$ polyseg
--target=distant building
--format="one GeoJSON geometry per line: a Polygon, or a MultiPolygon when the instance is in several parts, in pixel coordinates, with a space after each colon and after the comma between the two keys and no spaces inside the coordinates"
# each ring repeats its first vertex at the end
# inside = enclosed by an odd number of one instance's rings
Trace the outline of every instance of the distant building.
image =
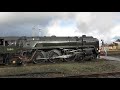
{"type": "Polygon", "coordinates": [[[120,42],[116,42],[118,41],[114,42],[110,44],[105,44],[99,48],[102,50],[106,49],[107,51],[112,50],[120,50],[120,42]]]}
{"type": "Polygon", "coordinates": [[[116,49],[120,49],[120,42],[114,42],[114,46],[116,46],[116,49]]]}

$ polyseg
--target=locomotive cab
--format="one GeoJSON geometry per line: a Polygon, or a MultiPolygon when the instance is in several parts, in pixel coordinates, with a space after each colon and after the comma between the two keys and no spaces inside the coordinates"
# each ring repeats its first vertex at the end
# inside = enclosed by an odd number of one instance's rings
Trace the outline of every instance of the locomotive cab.
{"type": "Polygon", "coordinates": [[[0,39],[0,46],[16,46],[16,41],[14,40],[10,40],[0,39]]]}
{"type": "Polygon", "coordinates": [[[0,41],[0,64],[1,64],[5,63],[3,64],[9,63],[10,57],[15,54],[16,54],[17,50],[18,52],[19,47],[16,46],[16,41],[14,40],[10,40],[5,38],[1,38],[0,41]]]}
{"type": "Polygon", "coordinates": [[[8,44],[8,42],[3,39],[0,39],[0,46],[7,46],[8,44]]]}
{"type": "Polygon", "coordinates": [[[5,59],[4,59],[7,54],[8,53],[4,53],[6,52],[3,50],[5,50],[5,46],[8,46],[9,45],[8,42],[3,39],[0,39],[0,64],[5,63],[5,59]]]}

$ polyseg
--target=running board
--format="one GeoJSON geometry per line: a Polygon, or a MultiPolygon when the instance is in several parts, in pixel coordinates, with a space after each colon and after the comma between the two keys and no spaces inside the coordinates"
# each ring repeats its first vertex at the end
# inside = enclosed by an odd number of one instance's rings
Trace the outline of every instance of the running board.
{"type": "MultiPolygon", "coordinates": [[[[59,56],[50,58],[51,59],[59,59],[68,58],[72,56],[73,55],[61,55],[63,56],[59,56]]],[[[41,60],[46,59],[50,59],[48,58],[37,58],[37,60],[43,59],[41,60]]]]}

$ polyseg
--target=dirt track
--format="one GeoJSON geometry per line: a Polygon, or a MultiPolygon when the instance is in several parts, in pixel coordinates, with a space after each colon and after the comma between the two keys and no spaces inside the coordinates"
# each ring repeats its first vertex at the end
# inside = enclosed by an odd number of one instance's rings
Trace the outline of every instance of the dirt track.
{"type": "Polygon", "coordinates": [[[111,74],[97,75],[98,73],[102,74],[100,73],[105,73],[120,72],[120,63],[119,61],[99,60],[97,61],[93,61],[77,63],[69,63],[59,64],[43,65],[35,65],[31,66],[33,65],[22,67],[4,67],[0,68],[0,78],[58,78],[56,77],[61,78],[90,78],[88,77],[92,78],[96,78],[97,77],[102,78],[106,77],[104,78],[117,78],[115,77],[119,78],[120,77],[120,73],[115,74],[111,74]]]}

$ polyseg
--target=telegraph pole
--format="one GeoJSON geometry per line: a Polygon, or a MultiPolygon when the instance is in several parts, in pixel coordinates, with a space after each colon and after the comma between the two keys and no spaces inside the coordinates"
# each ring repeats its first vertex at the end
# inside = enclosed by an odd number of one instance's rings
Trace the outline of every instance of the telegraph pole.
{"type": "Polygon", "coordinates": [[[34,27],[33,25],[32,31],[33,41],[34,39],[34,38],[37,34],[35,36],[35,30],[38,29],[38,34],[39,38],[42,34],[41,31],[42,30],[40,25],[35,25],[34,27]]]}
{"type": "Polygon", "coordinates": [[[32,31],[32,35],[34,41],[35,33],[35,26],[33,26],[32,31]]]}
{"type": "Polygon", "coordinates": [[[105,47],[105,45],[103,40],[101,40],[102,42],[102,46],[101,46],[103,49],[105,53],[105,56],[107,56],[107,51],[105,47]]]}
{"type": "Polygon", "coordinates": [[[39,30],[39,36],[42,36],[40,27],[39,30]]]}

